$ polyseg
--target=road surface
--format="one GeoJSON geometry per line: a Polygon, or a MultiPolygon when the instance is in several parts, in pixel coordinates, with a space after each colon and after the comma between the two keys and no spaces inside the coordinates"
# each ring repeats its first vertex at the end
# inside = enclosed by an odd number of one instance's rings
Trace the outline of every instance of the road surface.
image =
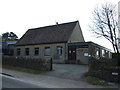
{"type": "Polygon", "coordinates": [[[13,77],[2,75],[2,88],[46,88],[39,85],[36,85],[33,83],[21,80],[13,77]]]}

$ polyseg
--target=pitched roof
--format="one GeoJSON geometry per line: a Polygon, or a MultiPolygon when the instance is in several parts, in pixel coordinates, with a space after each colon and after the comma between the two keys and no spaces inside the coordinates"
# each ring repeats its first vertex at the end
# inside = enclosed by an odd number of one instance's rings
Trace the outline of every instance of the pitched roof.
{"type": "Polygon", "coordinates": [[[76,22],[72,22],[60,24],[49,26],[37,28],[31,29],[28,30],[17,43],[16,45],[30,45],[41,44],[52,43],[67,42],[69,40],[70,34],[71,36],[73,29],[74,31],[74,28],[76,25],[78,21],[74,21],[76,22]]]}

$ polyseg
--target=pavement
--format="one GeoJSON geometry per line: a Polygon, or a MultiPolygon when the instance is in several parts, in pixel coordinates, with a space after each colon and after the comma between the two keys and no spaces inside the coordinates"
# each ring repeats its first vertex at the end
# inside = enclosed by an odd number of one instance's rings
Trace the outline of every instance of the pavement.
{"type": "Polygon", "coordinates": [[[38,85],[40,85],[44,87],[51,88],[118,88],[118,85],[113,84],[112,86],[102,87],[103,86],[90,85],[90,84],[86,82],[86,80],[84,76],[84,72],[85,74],[88,70],[88,66],[69,64],[54,64],[53,67],[53,71],[47,72],[48,73],[38,74],[33,74],[25,73],[17,71],[5,69],[2,69],[2,72],[13,76],[18,79],[24,80],[35,84],[38,85]]]}

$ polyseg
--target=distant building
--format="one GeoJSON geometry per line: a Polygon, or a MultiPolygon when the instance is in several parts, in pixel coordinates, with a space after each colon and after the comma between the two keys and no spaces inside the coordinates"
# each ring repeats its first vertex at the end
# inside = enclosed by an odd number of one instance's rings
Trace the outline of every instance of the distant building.
{"type": "Polygon", "coordinates": [[[49,26],[32,29],[29,29],[16,44],[15,49],[15,56],[29,58],[37,58],[46,59],[50,59],[52,58],[54,62],[62,63],[69,62],[80,62],[86,64],[88,63],[88,58],[92,56],[97,58],[99,57],[103,57],[110,58],[110,50],[99,45],[91,42],[85,42],[84,39],[80,26],[78,21],[74,21],[76,22],[72,22],[60,24],[49,26]]]}
{"type": "Polygon", "coordinates": [[[1,55],[8,55],[13,56],[14,54],[14,45],[15,45],[17,41],[1,41],[0,45],[1,44],[0,46],[2,46],[2,49],[1,52],[2,50],[1,55]]]}

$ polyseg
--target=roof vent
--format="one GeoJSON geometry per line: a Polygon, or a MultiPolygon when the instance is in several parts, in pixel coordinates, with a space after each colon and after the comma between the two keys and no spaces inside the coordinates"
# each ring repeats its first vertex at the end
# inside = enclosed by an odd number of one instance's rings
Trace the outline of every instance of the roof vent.
{"type": "Polygon", "coordinates": [[[56,25],[58,25],[58,22],[56,22],[56,25]]]}

